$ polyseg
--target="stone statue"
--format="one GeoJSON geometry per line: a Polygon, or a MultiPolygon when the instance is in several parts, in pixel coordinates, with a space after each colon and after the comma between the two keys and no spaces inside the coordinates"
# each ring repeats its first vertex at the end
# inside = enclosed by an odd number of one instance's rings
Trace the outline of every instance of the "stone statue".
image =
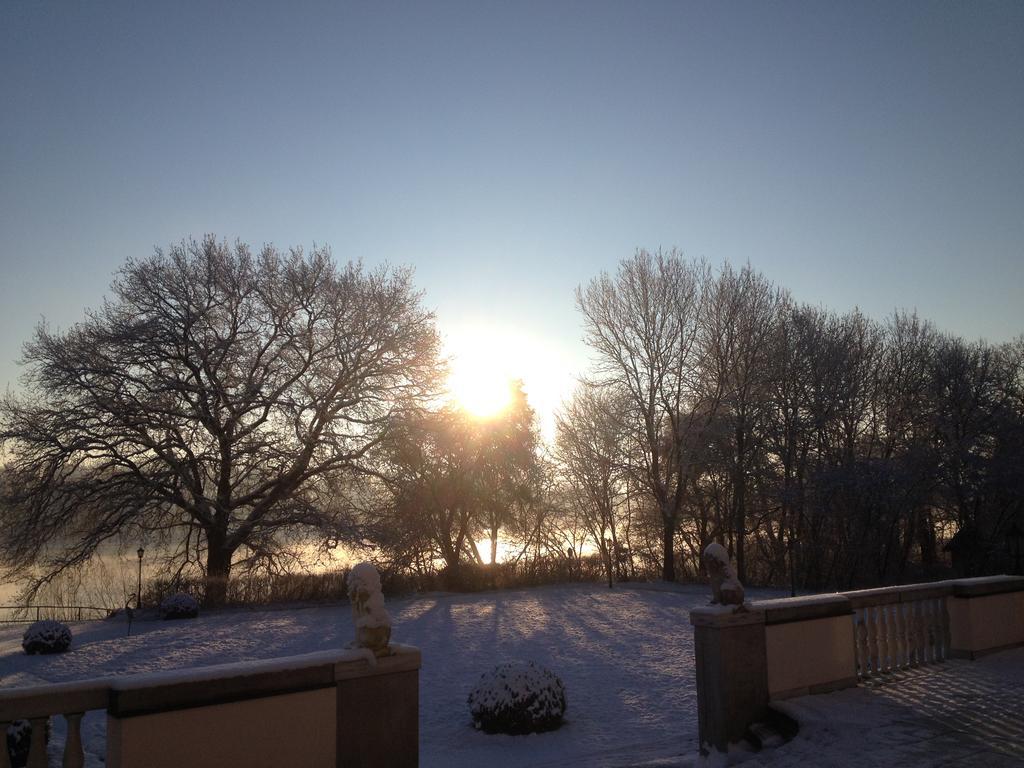
{"type": "Polygon", "coordinates": [[[391,633],[391,620],[385,608],[379,575],[375,567],[369,562],[361,562],[353,567],[348,576],[347,585],[356,636],[355,647],[371,649],[377,657],[388,655],[389,651],[388,647],[391,633]]]}
{"type": "Polygon", "coordinates": [[[744,600],[744,589],[737,578],[729,559],[728,553],[722,545],[716,542],[712,542],[705,549],[703,555],[704,564],[709,576],[712,592],[712,604],[743,606],[744,600]]]}

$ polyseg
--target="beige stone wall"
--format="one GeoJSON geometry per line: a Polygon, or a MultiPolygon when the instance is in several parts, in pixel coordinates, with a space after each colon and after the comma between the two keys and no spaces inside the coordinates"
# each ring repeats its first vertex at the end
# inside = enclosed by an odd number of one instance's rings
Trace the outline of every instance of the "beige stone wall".
{"type": "Polygon", "coordinates": [[[124,718],[108,717],[107,752],[109,768],[223,768],[227,766],[245,766],[249,768],[279,768],[283,766],[302,766],[308,768],[334,768],[336,761],[336,687],[321,689],[124,718]]]}
{"type": "Polygon", "coordinates": [[[947,603],[950,619],[951,646],[955,654],[972,657],[1002,648],[1024,644],[1024,591],[975,597],[948,597],[947,603]]]}
{"type": "Polygon", "coordinates": [[[856,667],[853,631],[850,615],[845,615],[772,625],[766,627],[766,645],[768,688],[770,699],[778,699],[832,690],[856,684],[856,667]]]}

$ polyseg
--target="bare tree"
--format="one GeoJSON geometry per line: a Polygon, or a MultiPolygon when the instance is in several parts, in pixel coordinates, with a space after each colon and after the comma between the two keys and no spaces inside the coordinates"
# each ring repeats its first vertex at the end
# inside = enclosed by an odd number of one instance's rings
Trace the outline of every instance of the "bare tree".
{"type": "Polygon", "coordinates": [[[621,388],[627,395],[629,420],[639,462],[638,473],[656,502],[662,520],[663,580],[675,580],[675,535],[684,508],[695,451],[700,450],[700,435],[712,417],[721,394],[700,375],[705,288],[709,278],[706,265],[686,262],[676,251],[653,254],[639,250],[632,258],[623,261],[614,277],[604,273],[577,291],[577,304],[585,320],[586,341],[596,354],[595,385],[621,388]]]}
{"type": "Polygon", "coordinates": [[[414,409],[434,394],[438,343],[432,315],[421,308],[408,270],[366,270],[358,263],[337,269],[326,249],[281,253],[267,245],[254,257],[246,245],[229,246],[208,236],[124,265],[112,285],[113,298],[64,333],[41,325],[24,349],[24,395],[7,395],[0,404],[0,446],[7,451],[0,557],[21,575],[41,566],[40,582],[89,558],[100,544],[127,530],[170,532],[182,540],[197,533],[205,556],[206,601],[221,603],[236,553],[272,553],[278,533],[306,525],[331,530],[338,524],[326,511],[325,482],[362,471],[362,458],[385,437],[396,413],[414,409]]]}
{"type": "MultiPolygon", "coordinates": [[[[743,582],[747,579],[745,543],[748,531],[748,492],[754,464],[762,450],[762,442],[757,439],[768,416],[772,378],[772,340],[779,322],[778,310],[784,300],[778,289],[748,265],[737,272],[726,264],[716,277],[709,293],[707,318],[708,338],[704,369],[707,377],[717,381],[722,394],[719,418],[727,433],[724,445],[730,467],[732,509],[730,513],[732,534],[729,539],[736,561],[738,578],[743,582]]],[[[701,549],[709,542],[701,542],[701,549]]]]}
{"type": "Polygon", "coordinates": [[[397,528],[417,531],[422,545],[432,548],[432,556],[443,560],[451,583],[458,586],[464,561],[485,565],[477,547],[477,540],[487,535],[491,542],[491,562],[496,561],[498,533],[512,522],[515,515],[535,503],[539,476],[534,416],[521,389],[517,387],[511,407],[491,420],[479,420],[460,409],[448,408],[413,415],[398,422],[390,439],[381,445],[379,469],[393,495],[389,503],[374,512],[374,529],[384,531],[388,540],[395,540],[397,528]]]}
{"type": "Polygon", "coordinates": [[[575,392],[572,399],[556,417],[556,434],[555,449],[568,495],[567,503],[577,511],[591,539],[597,547],[603,562],[609,587],[613,584],[614,567],[618,567],[620,547],[618,539],[617,513],[627,494],[627,464],[625,430],[622,420],[621,396],[610,389],[596,389],[583,384],[575,392]]]}
{"type": "Polygon", "coordinates": [[[541,483],[541,468],[538,460],[539,432],[534,411],[528,402],[522,381],[515,381],[511,387],[511,401],[506,409],[496,417],[481,421],[477,426],[481,446],[479,479],[481,484],[477,517],[490,542],[489,563],[497,564],[499,533],[516,519],[522,519],[524,510],[533,506],[541,483]]]}

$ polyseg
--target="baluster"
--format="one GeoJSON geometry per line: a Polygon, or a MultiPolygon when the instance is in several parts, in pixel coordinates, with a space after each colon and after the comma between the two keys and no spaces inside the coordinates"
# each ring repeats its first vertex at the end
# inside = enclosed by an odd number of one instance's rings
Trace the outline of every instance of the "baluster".
{"type": "Polygon", "coordinates": [[[48,721],[48,717],[34,718],[30,720],[32,728],[29,754],[27,761],[26,768],[48,768],[48,760],[46,748],[46,729],[48,721]]]}
{"type": "Polygon", "coordinates": [[[907,669],[910,665],[910,654],[911,650],[910,643],[911,639],[910,618],[910,603],[900,603],[899,610],[900,632],[900,643],[903,647],[902,669],[907,669]]]}
{"type": "Polygon", "coordinates": [[[929,644],[928,611],[927,601],[918,601],[918,619],[920,636],[919,638],[921,663],[926,664],[930,661],[928,657],[929,644]]]}
{"type": "Polygon", "coordinates": [[[896,648],[895,659],[895,669],[901,669],[905,667],[907,663],[906,642],[906,625],[904,612],[905,606],[901,603],[897,603],[893,605],[894,613],[894,643],[896,648]]]}
{"type": "Polygon", "coordinates": [[[870,677],[870,672],[867,665],[867,633],[863,610],[857,619],[856,628],[856,640],[857,660],[859,672],[862,678],[866,678],[870,677]]]}
{"type": "Polygon", "coordinates": [[[901,667],[902,662],[900,638],[900,623],[899,625],[901,607],[899,603],[894,603],[888,606],[889,610],[890,645],[891,661],[891,672],[897,672],[901,667]]]}
{"type": "Polygon", "coordinates": [[[929,606],[927,600],[919,601],[919,622],[921,630],[920,644],[921,648],[921,662],[924,664],[930,663],[931,659],[929,654],[930,646],[930,627],[929,606]]]}
{"type": "Polygon", "coordinates": [[[929,644],[925,634],[925,625],[921,613],[921,600],[914,600],[911,604],[913,607],[913,643],[914,667],[921,667],[925,662],[925,646],[929,644]]]}
{"type": "Polygon", "coordinates": [[[890,656],[889,643],[889,636],[888,605],[880,605],[878,608],[878,624],[877,633],[879,644],[879,672],[889,672],[892,668],[892,661],[890,656]]]}
{"type": "Polygon", "coordinates": [[[62,764],[63,768],[84,768],[84,754],[80,731],[81,721],[84,713],[69,713],[64,715],[67,725],[67,736],[62,764]]]}
{"type": "Polygon", "coordinates": [[[888,644],[890,656],[890,662],[889,671],[894,672],[898,670],[900,666],[898,635],[897,615],[899,610],[899,604],[891,604],[886,606],[887,612],[887,620],[889,633],[888,644]]]}
{"type": "Polygon", "coordinates": [[[939,659],[939,630],[940,632],[938,609],[937,601],[934,598],[927,601],[928,629],[928,641],[929,643],[928,656],[929,663],[936,663],[939,659]]]}
{"type": "Polygon", "coordinates": [[[918,664],[916,654],[917,647],[916,630],[917,623],[915,613],[916,602],[906,603],[905,615],[907,642],[907,667],[916,667],[918,664]]]}
{"type": "Polygon", "coordinates": [[[11,768],[11,767],[7,745],[7,731],[11,724],[10,722],[4,722],[0,721],[0,747],[0,768],[11,768]]]}
{"type": "Polygon", "coordinates": [[[915,621],[913,613],[913,603],[906,603],[904,607],[905,638],[906,640],[906,667],[909,668],[916,666],[914,653],[916,645],[915,632],[915,621]]]}
{"type": "Polygon", "coordinates": [[[930,660],[928,655],[929,645],[929,633],[928,604],[926,600],[922,600],[917,602],[918,608],[918,619],[920,635],[919,639],[920,653],[920,663],[927,664],[930,660]]]}
{"type": "Polygon", "coordinates": [[[891,658],[890,671],[895,672],[899,670],[901,665],[901,648],[899,636],[899,620],[900,606],[897,602],[888,606],[888,614],[889,630],[890,634],[889,643],[891,658]]]}
{"type": "Polygon", "coordinates": [[[872,607],[865,608],[865,625],[867,630],[868,652],[868,666],[869,670],[872,674],[876,674],[881,671],[881,667],[879,659],[878,638],[878,624],[876,618],[876,608],[872,607]]]}
{"type": "Polygon", "coordinates": [[[923,612],[921,600],[913,600],[913,620],[916,644],[916,653],[918,653],[918,666],[925,664],[925,648],[928,644],[925,627],[925,617],[923,612]]]}
{"type": "Polygon", "coordinates": [[[944,597],[939,599],[940,603],[941,632],[943,651],[942,659],[947,659],[951,657],[951,646],[950,619],[948,609],[948,598],[944,597]]]}

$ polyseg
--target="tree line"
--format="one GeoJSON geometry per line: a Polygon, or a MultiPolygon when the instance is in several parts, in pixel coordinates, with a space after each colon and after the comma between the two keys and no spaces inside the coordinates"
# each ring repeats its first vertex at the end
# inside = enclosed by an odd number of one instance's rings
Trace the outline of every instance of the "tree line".
{"type": "Polygon", "coordinates": [[[698,576],[700,551],[713,539],[726,543],[741,579],[805,589],[848,588],[956,572],[969,574],[1020,569],[1024,450],[1024,337],[998,347],[945,334],[912,313],[898,312],[882,323],[855,311],[843,315],[799,302],[750,267],[713,269],[671,253],[639,253],[622,263],[616,275],[602,275],[577,292],[590,346],[599,354],[598,366],[581,386],[559,423],[559,448],[574,482],[600,500],[587,511],[612,528],[625,511],[631,522],[638,512],[660,528],[662,577],[698,576]]]}
{"type": "Polygon", "coordinates": [[[569,578],[601,572],[607,580],[658,577],[669,580],[700,578],[700,553],[710,541],[722,541],[735,559],[741,580],[804,589],[848,588],[949,574],[1020,570],[1024,483],[1024,337],[1000,346],[963,341],[906,312],[882,322],[802,304],[749,266],[714,268],[672,252],[640,252],[579,288],[576,298],[595,363],[557,415],[555,440],[545,444],[520,382],[508,408],[493,419],[475,419],[446,400],[437,329],[407,271],[335,265],[326,249],[258,252],[207,237],[125,264],[103,306],[64,332],[41,325],[25,347],[23,389],[0,400],[0,523],[0,557],[9,576],[32,577],[37,586],[88,561],[102,544],[120,539],[162,541],[168,575],[204,578],[207,603],[223,603],[231,573],[288,572],[309,548],[343,548],[372,557],[393,572],[442,578],[452,586],[505,569],[569,578]]]}

